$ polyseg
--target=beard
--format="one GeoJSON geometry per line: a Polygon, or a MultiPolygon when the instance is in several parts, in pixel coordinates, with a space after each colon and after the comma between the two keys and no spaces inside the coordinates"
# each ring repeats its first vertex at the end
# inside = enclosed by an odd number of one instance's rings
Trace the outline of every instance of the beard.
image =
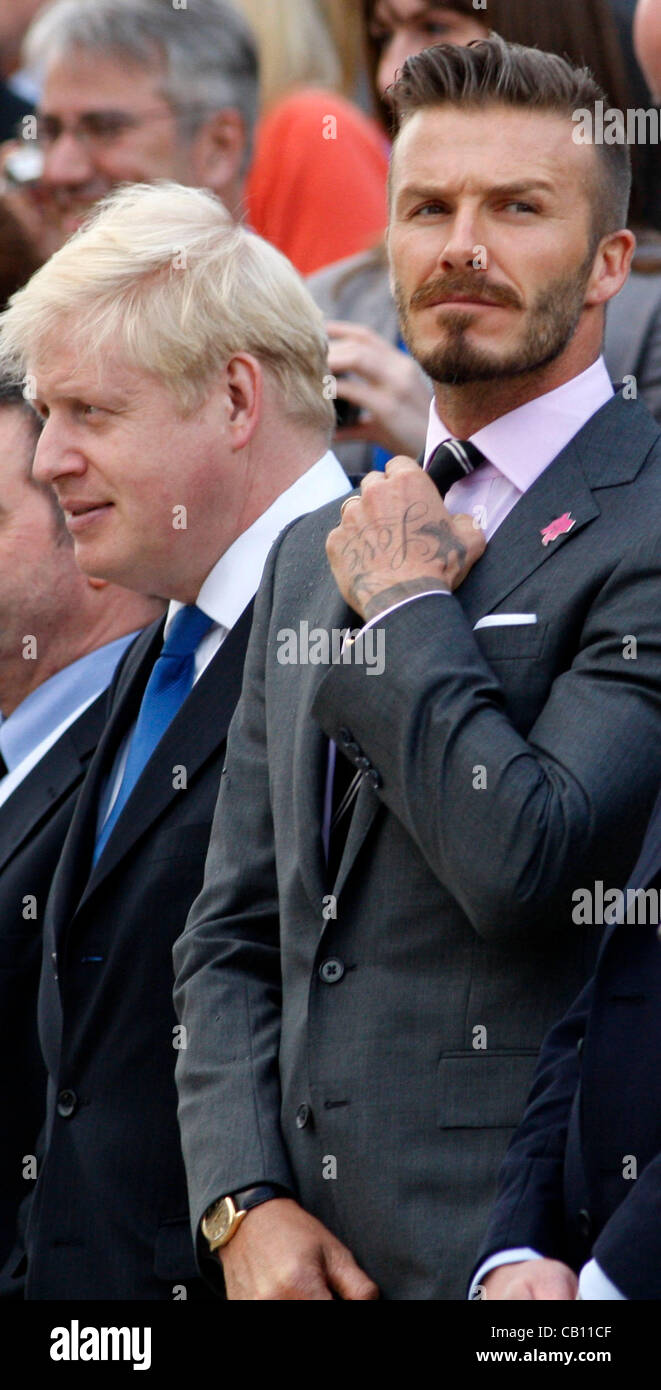
{"type": "Polygon", "coordinates": [[[570,275],[563,275],[540,291],[527,314],[523,338],[506,356],[472,344],[467,337],[475,316],[463,309],[455,314],[446,306],[439,312],[438,323],[441,339],[432,349],[423,349],[417,344],[413,310],[430,302],[441,293],[470,294],[474,299],[516,309],[523,308],[519,296],[511,288],[488,283],[482,271],[480,279],[458,270],[436,279],[412,295],[409,303],[399,282],[394,282],[394,293],[399,313],[402,336],[411,354],[434,382],[456,386],[518,377],[542,369],[561,355],[575,334],[584,306],[584,293],[593,265],[595,252],[591,249],[583,264],[570,275]]]}

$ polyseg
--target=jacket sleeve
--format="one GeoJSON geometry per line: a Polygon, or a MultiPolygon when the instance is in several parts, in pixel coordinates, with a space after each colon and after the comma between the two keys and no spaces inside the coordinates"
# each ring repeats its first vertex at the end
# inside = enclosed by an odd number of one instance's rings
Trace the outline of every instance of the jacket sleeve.
{"type": "Polygon", "coordinates": [[[203,1212],[218,1197],[265,1181],[293,1190],[295,1186],[281,1137],[278,1062],[281,994],[277,882],[270,800],[264,701],[265,649],[271,600],[273,560],[269,561],[257,599],[244,673],[243,692],[228,734],[227,753],[211,835],[203,887],[190,912],[185,931],[174,947],[176,1011],[186,1030],[176,1067],[183,1152],[187,1171],[194,1238],[203,1212]]]}
{"type": "Polygon", "coordinates": [[[383,617],[385,670],[377,680],[362,661],[358,637],[354,662],[331,666],[318,691],[312,712],[326,734],[367,757],[382,780],[378,795],[402,823],[439,880],[452,893],[481,937],[498,942],[531,929],[553,931],[559,921],[570,921],[574,889],[598,879],[622,885],[630,872],[661,778],[661,543],[655,540],[622,560],[597,595],[585,618],[579,649],[570,667],[556,676],[545,705],[526,737],[517,731],[507,713],[503,691],[457,599],[443,595],[422,596],[383,617]],[[636,634],[637,660],[623,660],[624,634],[636,634]],[[486,769],[486,789],[474,789],[476,768],[486,769]]]}
{"type": "Polygon", "coordinates": [[[593,1255],[602,1270],[627,1299],[644,1301],[661,1299],[661,1152],[643,1170],[632,1186],[629,1194],[617,1208],[602,1230],[593,1248],[593,1255]]]}
{"type": "Polygon", "coordinates": [[[578,1044],[584,1035],[594,987],[591,979],[565,1015],[549,1033],[542,1048],[523,1118],[511,1142],[500,1171],[498,1192],[487,1231],[471,1277],[492,1254],[509,1249],[528,1247],[549,1258],[568,1260],[563,1242],[564,1220],[563,1172],[568,1126],[580,1075],[578,1044]]]}

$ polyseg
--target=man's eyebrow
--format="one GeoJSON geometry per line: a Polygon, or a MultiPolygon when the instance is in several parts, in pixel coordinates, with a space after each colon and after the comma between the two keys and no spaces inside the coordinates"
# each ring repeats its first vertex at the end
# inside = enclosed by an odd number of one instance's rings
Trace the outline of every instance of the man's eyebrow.
{"type": "MultiPolygon", "coordinates": [[[[491,185],[485,190],[489,197],[511,196],[543,192],[552,194],[556,192],[554,185],[543,179],[536,178],[526,181],[519,181],[512,183],[491,185]]],[[[409,184],[402,187],[397,196],[397,201],[404,200],[415,200],[441,201],[452,195],[450,191],[439,184],[429,185],[423,185],[409,184]]]]}

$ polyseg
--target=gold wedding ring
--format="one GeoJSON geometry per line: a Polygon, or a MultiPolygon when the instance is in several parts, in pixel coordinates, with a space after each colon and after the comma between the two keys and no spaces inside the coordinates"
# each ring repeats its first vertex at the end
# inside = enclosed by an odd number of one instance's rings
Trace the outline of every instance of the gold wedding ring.
{"type": "Polygon", "coordinates": [[[360,502],[361,498],[360,495],[353,494],[348,497],[344,499],[343,503],[341,505],[341,518],[343,518],[346,507],[350,504],[360,502]]]}

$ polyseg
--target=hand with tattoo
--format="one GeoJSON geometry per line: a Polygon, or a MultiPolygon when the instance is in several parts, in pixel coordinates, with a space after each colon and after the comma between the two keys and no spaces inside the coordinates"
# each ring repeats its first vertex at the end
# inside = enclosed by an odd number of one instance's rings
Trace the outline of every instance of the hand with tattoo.
{"type": "Polygon", "coordinates": [[[367,621],[405,598],[435,589],[451,592],[458,588],[486,548],[485,535],[471,516],[449,514],[432,479],[411,459],[399,457],[389,460],[385,474],[375,471],[363,478],[360,497],[351,497],[343,504],[341,522],[329,535],[325,547],[337,585],[350,607],[367,621]]]}

